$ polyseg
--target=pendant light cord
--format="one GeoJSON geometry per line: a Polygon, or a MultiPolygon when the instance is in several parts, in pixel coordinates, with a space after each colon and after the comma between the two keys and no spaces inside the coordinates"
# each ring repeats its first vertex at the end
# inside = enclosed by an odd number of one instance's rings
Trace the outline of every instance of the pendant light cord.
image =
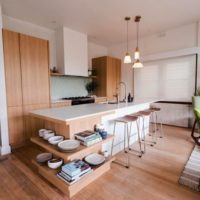
{"type": "Polygon", "coordinates": [[[127,54],[128,52],[129,47],[128,44],[128,19],[127,21],[127,54]]]}
{"type": "Polygon", "coordinates": [[[136,45],[137,49],[139,45],[139,22],[137,22],[137,33],[136,31],[137,37],[137,47],[136,45]]]}

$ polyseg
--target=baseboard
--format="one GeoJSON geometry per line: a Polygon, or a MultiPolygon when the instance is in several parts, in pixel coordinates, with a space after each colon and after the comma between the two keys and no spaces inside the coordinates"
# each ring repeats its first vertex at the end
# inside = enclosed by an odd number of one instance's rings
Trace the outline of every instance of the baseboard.
{"type": "Polygon", "coordinates": [[[5,156],[3,155],[7,155],[11,153],[11,149],[10,145],[6,146],[0,146],[0,155],[5,156]]]}

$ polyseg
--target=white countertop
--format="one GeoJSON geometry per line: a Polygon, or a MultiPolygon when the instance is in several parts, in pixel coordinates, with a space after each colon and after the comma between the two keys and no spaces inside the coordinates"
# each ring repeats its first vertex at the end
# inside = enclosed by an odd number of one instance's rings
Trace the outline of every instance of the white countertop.
{"type": "Polygon", "coordinates": [[[99,114],[103,114],[111,112],[116,110],[125,108],[135,106],[142,104],[151,103],[158,101],[154,99],[135,99],[133,103],[129,103],[109,104],[96,104],[98,103],[91,104],[87,104],[72,106],[68,107],[52,108],[40,110],[31,111],[30,113],[36,115],[36,116],[45,118],[52,119],[60,121],[65,122],[73,120],[90,116],[93,116],[99,114]]]}

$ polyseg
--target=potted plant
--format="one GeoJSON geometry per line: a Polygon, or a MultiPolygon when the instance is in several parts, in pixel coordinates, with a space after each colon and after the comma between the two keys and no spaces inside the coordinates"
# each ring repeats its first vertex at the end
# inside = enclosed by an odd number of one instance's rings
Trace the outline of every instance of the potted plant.
{"type": "Polygon", "coordinates": [[[85,86],[86,89],[89,95],[93,95],[93,94],[97,87],[97,83],[93,81],[89,81],[85,86]]]}

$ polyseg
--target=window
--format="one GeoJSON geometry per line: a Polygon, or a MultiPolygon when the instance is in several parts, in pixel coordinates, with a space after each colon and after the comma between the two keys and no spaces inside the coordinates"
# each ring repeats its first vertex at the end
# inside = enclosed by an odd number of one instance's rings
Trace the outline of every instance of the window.
{"type": "Polygon", "coordinates": [[[196,60],[196,55],[187,56],[168,59],[156,61],[148,62],[144,63],[144,67],[140,69],[134,69],[134,93],[136,98],[147,98],[151,97],[165,100],[178,101],[191,101],[191,97],[193,96],[195,89],[195,74],[196,68],[195,64],[196,60]]]}

